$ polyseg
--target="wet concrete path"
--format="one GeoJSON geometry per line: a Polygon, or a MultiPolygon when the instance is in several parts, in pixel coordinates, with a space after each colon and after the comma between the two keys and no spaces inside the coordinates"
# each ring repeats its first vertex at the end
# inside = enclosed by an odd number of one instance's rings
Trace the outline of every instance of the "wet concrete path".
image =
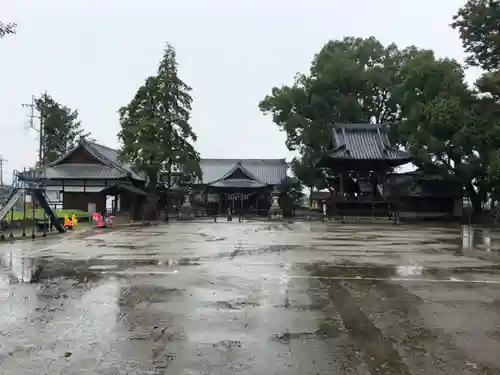
{"type": "Polygon", "coordinates": [[[0,374],[6,374],[364,374],[500,374],[500,261],[499,240],[461,234],[460,229],[433,227],[325,223],[199,222],[130,229],[1,246],[0,301],[0,374]]]}

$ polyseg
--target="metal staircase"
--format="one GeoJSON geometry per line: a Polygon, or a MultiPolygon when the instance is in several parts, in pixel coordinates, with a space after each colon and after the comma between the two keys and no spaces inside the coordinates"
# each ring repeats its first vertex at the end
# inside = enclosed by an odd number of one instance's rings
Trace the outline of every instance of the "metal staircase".
{"type": "Polygon", "coordinates": [[[18,200],[22,197],[26,190],[25,188],[17,188],[13,193],[12,191],[6,203],[0,210],[0,221],[3,220],[8,213],[14,206],[18,200]]]}
{"type": "Polygon", "coordinates": [[[44,210],[47,215],[50,219],[52,224],[58,231],[62,233],[66,232],[66,230],[58,218],[55,212],[52,208],[49,203],[44,189],[42,188],[34,188],[29,190],[30,194],[38,201],[40,205],[44,210]]]}
{"type": "Polygon", "coordinates": [[[58,231],[63,232],[67,231],[58,219],[53,209],[49,203],[43,185],[43,175],[34,170],[26,170],[21,173],[17,171],[13,171],[12,188],[4,205],[0,209],[0,221],[3,220],[8,213],[15,205],[18,200],[25,194],[30,194],[32,197],[32,203],[35,199],[40,205],[51,220],[52,224],[58,231]]]}

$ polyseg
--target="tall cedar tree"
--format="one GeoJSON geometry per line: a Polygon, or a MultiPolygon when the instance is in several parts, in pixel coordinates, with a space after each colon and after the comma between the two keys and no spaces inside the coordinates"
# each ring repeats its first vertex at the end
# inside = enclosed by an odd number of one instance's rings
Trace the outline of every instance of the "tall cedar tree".
{"type": "Polygon", "coordinates": [[[40,116],[43,126],[43,164],[53,162],[66,153],[76,145],[80,138],[88,137],[90,133],[85,133],[81,126],[81,122],[78,119],[78,111],[69,108],[57,102],[49,95],[45,93],[35,100],[35,104],[40,116]]]}
{"type": "Polygon", "coordinates": [[[192,106],[191,88],[181,80],[178,74],[178,66],[174,47],[167,43],[165,50],[156,75],[147,78],[145,84],[140,87],[131,102],[119,110],[121,129],[118,136],[123,145],[121,152],[122,157],[136,166],[148,175],[148,189],[152,197],[146,217],[151,218],[156,218],[156,193],[159,172],[166,172],[167,178],[167,190],[166,209],[168,213],[170,203],[171,175],[172,171],[181,171],[186,184],[202,176],[199,164],[199,155],[193,145],[197,138],[190,124],[190,114],[192,106]]]}

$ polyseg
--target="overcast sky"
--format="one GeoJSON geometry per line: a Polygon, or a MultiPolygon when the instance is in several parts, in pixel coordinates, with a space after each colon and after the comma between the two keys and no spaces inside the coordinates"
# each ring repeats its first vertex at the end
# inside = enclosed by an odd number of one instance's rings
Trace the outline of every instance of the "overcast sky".
{"type": "MultiPolygon", "coordinates": [[[[269,119],[261,114],[256,105],[274,86],[291,83],[296,72],[306,71],[313,56],[327,40],[351,36],[367,37],[373,35],[385,43],[395,42],[400,46],[413,45],[434,49],[438,55],[453,57],[463,62],[464,55],[456,33],[448,26],[454,13],[465,0],[377,0],[254,0],[250,1],[224,0],[43,0],[0,0],[0,15],[2,22],[13,21],[19,24],[18,35],[5,37],[0,43],[0,154],[8,160],[4,172],[4,178],[10,182],[11,170],[34,165],[37,153],[37,132],[24,130],[27,112],[20,104],[30,102],[32,96],[46,91],[58,101],[79,111],[82,124],[100,143],[113,147],[118,147],[116,135],[119,129],[117,109],[129,101],[148,75],[154,74],[166,40],[177,48],[181,79],[193,87],[194,106],[191,122],[199,139],[197,147],[203,157],[242,158],[290,157],[284,145],[284,136],[269,119]]],[[[478,72],[469,72],[468,79],[473,80],[478,72]]]]}

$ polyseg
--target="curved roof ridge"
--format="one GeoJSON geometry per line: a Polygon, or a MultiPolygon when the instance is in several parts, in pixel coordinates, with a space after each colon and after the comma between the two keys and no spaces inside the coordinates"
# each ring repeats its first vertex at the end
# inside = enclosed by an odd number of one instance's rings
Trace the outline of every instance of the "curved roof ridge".
{"type": "MultiPolygon", "coordinates": [[[[245,173],[253,181],[267,185],[254,176],[251,172],[246,169],[242,164],[242,160],[239,160],[235,165],[224,174],[220,177],[215,180],[207,183],[209,184],[213,184],[222,181],[226,179],[237,170],[239,169],[245,173]]],[[[235,159],[233,160],[237,160],[239,159],[235,159]]]]}

